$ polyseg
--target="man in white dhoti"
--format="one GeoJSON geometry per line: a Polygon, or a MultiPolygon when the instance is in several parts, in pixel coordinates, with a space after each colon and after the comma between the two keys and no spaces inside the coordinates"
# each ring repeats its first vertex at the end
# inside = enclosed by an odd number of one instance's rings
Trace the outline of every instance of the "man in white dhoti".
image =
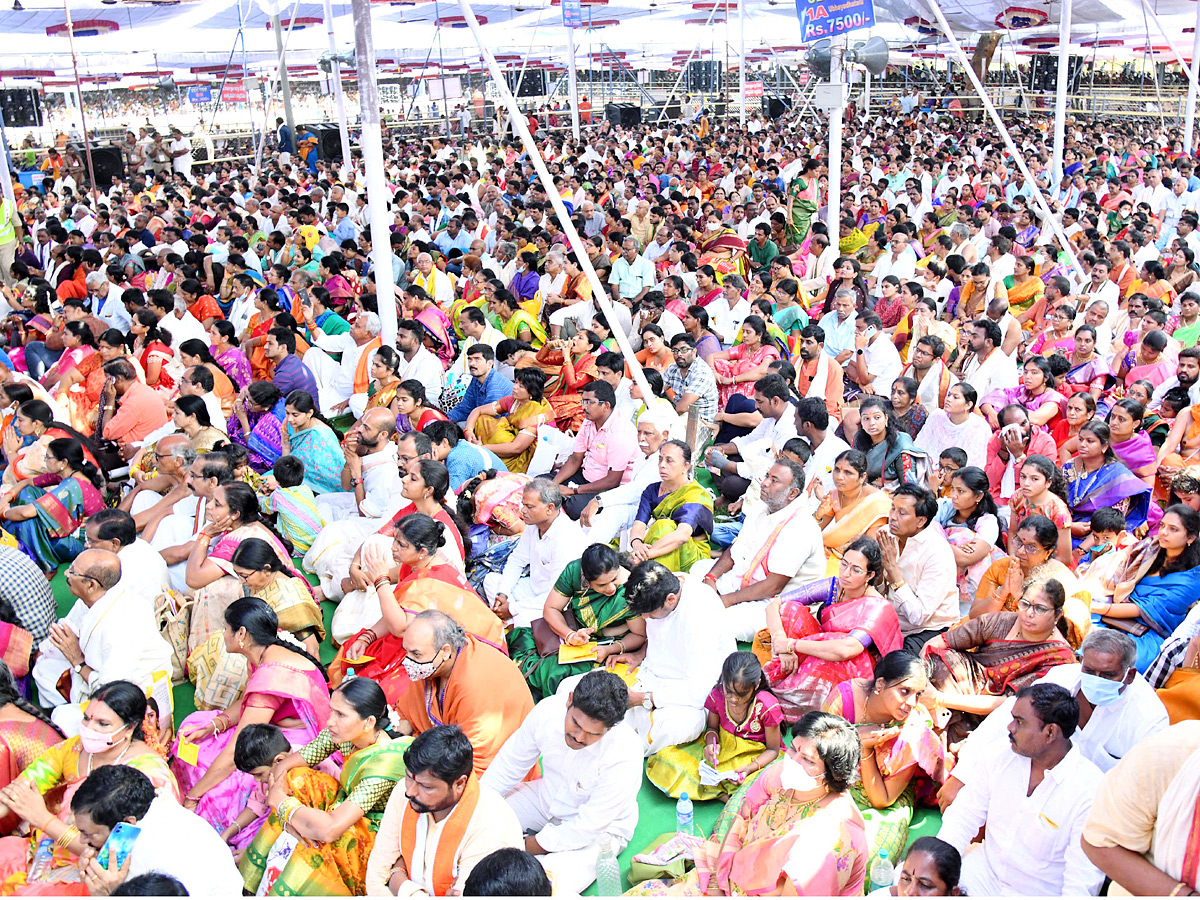
{"type": "MultiPolygon", "coordinates": [[[[642,647],[608,658],[637,670],[637,678],[629,693],[629,708],[624,721],[638,733],[644,757],[670,746],[687,743],[700,736],[706,722],[705,700],[719,678],[724,660],[738,648],[731,632],[720,626],[724,608],[713,588],[686,575],[686,584],[659,562],[649,560],[633,568],[626,585],[626,597],[631,613],[644,617],[646,636],[642,647]]],[[[565,679],[556,692],[563,697],[574,691],[582,675],[565,679]]]]}
{"type": "Polygon", "coordinates": [[[763,480],[760,490],[761,503],[750,512],[733,544],[715,561],[700,560],[691,568],[690,577],[700,577],[719,594],[724,607],[719,626],[726,633],[740,640],[752,640],[756,632],[766,627],[765,611],[770,598],[824,576],[826,563],[820,530],[803,495],[804,471],[800,465],[782,457],[772,465],[763,480]]]}
{"type": "Polygon", "coordinates": [[[121,561],[122,577],[117,587],[126,589],[136,596],[148,599],[152,602],[170,586],[167,564],[161,554],[146,541],[137,537],[133,518],[128,512],[118,509],[103,509],[88,517],[85,523],[86,548],[115,552],[121,561]]]}
{"type": "Polygon", "coordinates": [[[306,319],[306,324],[313,337],[313,344],[303,357],[303,361],[316,379],[322,413],[328,417],[340,415],[350,408],[354,395],[361,395],[361,407],[357,415],[365,408],[367,388],[370,382],[370,365],[373,354],[382,344],[380,337],[381,325],[378,315],[368,312],[359,316],[345,334],[327,335],[310,319],[306,319]],[[341,353],[340,362],[333,361],[330,353],[341,353]]]}
{"type": "Polygon", "coordinates": [[[409,274],[410,284],[420,288],[442,309],[449,309],[454,301],[454,289],[450,276],[436,267],[430,254],[425,252],[418,254],[415,263],[417,269],[409,274]]]}
{"type": "Polygon", "coordinates": [[[526,525],[502,572],[489,574],[483,581],[485,596],[501,620],[510,620],[515,627],[530,627],[534,619],[541,618],[546,599],[566,564],[581,557],[587,543],[580,526],[563,512],[563,500],[559,487],[548,479],[539,478],[532,481],[525,487],[522,497],[521,516],[526,525]]]}
{"type": "Polygon", "coordinates": [[[395,431],[395,418],[387,408],[368,410],[348,432],[345,440],[346,462],[340,479],[346,491],[320,495],[317,499],[318,510],[326,524],[304,557],[303,568],[319,577],[322,591],[327,599],[339,599],[345,595],[343,580],[348,576],[350,563],[363,540],[376,531],[406,502],[401,494],[403,470],[399,457],[400,448],[390,440],[395,431]]]}
{"type": "MultiPolygon", "coordinates": [[[[116,680],[127,680],[150,691],[157,673],[164,673],[169,686],[171,648],[154,625],[153,598],[140,597],[119,585],[122,572],[119,556],[106,550],[85,550],[70,565],[66,573],[68,587],[78,600],[64,619],[51,626],[49,637],[42,644],[33,672],[42,705],[53,709],[52,719],[67,736],[77,735],[82,716],[81,705],[98,686],[116,680]],[[66,697],[57,687],[64,674],[71,676],[66,697]]],[[[169,715],[170,693],[162,699],[168,704],[164,714],[169,715]]]]}
{"type": "MultiPolygon", "coordinates": [[[[196,536],[205,523],[206,504],[212,497],[218,486],[233,479],[233,469],[228,457],[221,453],[210,453],[193,461],[185,476],[182,496],[171,505],[169,513],[156,522],[149,523],[143,531],[143,536],[153,549],[160,553],[168,567],[170,585],[175,591],[191,594],[186,581],[186,563],[196,536]]],[[[173,491],[164,500],[169,500],[177,492],[173,491]]]]}

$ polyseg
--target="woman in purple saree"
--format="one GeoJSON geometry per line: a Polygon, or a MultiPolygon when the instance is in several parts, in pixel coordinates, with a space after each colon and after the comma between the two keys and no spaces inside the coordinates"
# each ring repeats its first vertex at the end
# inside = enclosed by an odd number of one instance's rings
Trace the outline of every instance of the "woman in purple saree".
{"type": "Polygon", "coordinates": [[[1153,444],[1150,436],[1142,427],[1144,408],[1137,400],[1126,398],[1114,402],[1106,420],[1110,430],[1111,447],[1116,456],[1134,475],[1153,487],[1158,464],[1157,449],[1153,444]]]}
{"type": "MultiPolygon", "coordinates": [[[[243,810],[256,786],[255,778],[234,768],[234,749],[238,733],[251,724],[274,724],[281,728],[292,746],[301,746],[313,740],[329,718],[329,694],[325,675],[318,662],[297,646],[279,638],[277,616],[265,601],[252,597],[236,601],[226,609],[224,639],[227,652],[245,656],[250,673],[244,695],[226,710],[191,713],[181,725],[173,751],[173,769],[185,798],[183,803],[221,832],[231,825],[243,810]]],[[[248,845],[265,820],[265,814],[229,841],[236,850],[248,845]]]]}
{"type": "Polygon", "coordinates": [[[1151,488],[1118,459],[1111,445],[1111,433],[1107,424],[1095,419],[1080,428],[1078,454],[1063,465],[1063,473],[1067,480],[1067,500],[1072,512],[1072,546],[1078,546],[1091,531],[1090,518],[1097,509],[1113,506],[1124,514],[1129,532],[1147,524],[1153,527],[1162,518],[1161,508],[1151,502],[1151,488]]]}

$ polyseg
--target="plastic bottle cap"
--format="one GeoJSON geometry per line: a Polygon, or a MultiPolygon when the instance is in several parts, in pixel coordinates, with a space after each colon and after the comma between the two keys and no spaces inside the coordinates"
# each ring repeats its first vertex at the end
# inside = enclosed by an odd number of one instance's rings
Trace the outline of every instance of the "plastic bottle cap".
{"type": "Polygon", "coordinates": [[[681,801],[686,801],[690,798],[689,797],[688,793],[685,791],[681,793],[680,798],[681,801]]]}

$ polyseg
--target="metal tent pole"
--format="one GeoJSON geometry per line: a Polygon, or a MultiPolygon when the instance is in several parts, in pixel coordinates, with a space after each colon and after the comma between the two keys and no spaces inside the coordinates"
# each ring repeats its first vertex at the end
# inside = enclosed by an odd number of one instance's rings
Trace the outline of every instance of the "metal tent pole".
{"type": "Polygon", "coordinates": [[[569,100],[571,112],[572,132],[573,141],[580,141],[580,115],[579,108],[574,27],[567,26],[566,30],[568,39],[567,45],[569,86],[569,100]]]}
{"type": "Polygon", "coordinates": [[[361,146],[366,172],[369,212],[369,225],[372,244],[372,268],[375,275],[379,314],[382,327],[381,335],[384,345],[395,346],[397,331],[397,314],[387,202],[390,196],[386,182],[382,141],[381,110],[376,73],[376,64],[371,25],[371,0],[351,0],[355,35],[356,59],[362,123],[361,146]]]}
{"type": "MultiPolygon", "coordinates": [[[[1184,146],[1186,154],[1191,155],[1194,147],[1193,131],[1194,131],[1198,83],[1196,79],[1188,77],[1188,91],[1185,109],[1184,140],[1184,146]]],[[[1200,57],[1200,3],[1197,3],[1197,15],[1193,37],[1192,62],[1193,67],[1197,66],[1197,61],[1200,57]]]]}
{"type": "Polygon", "coordinates": [[[92,189],[93,203],[98,202],[98,192],[87,124],[73,35],[73,22],[69,4],[69,0],[64,0],[65,22],[72,61],[75,85],[78,102],[82,134],[89,177],[92,189]]]}
{"type": "Polygon", "coordinates": [[[846,101],[846,87],[843,82],[845,72],[843,58],[847,43],[847,39],[834,39],[831,46],[830,72],[829,79],[830,86],[838,90],[837,106],[829,110],[828,139],[827,213],[826,224],[831,242],[839,233],[840,211],[840,189],[843,130],[843,112],[846,101]]]}
{"type": "Polygon", "coordinates": [[[1063,158],[1065,139],[1065,125],[1070,54],[1070,34],[1072,14],[1072,0],[1062,0],[1060,14],[1057,83],[1053,127],[1053,154],[1052,171],[1061,181],[1063,168],[1063,158]]]}
{"type": "Polygon", "coordinates": [[[741,126],[745,126],[746,120],[746,72],[747,66],[745,40],[745,10],[746,0],[737,0],[738,4],[739,34],[739,56],[740,62],[739,91],[740,95],[739,110],[739,122],[741,126]]]}
{"type": "MultiPolygon", "coordinates": [[[[338,60],[334,59],[331,62],[331,77],[334,83],[338,114],[339,134],[343,160],[343,167],[351,166],[351,152],[340,66],[338,60]]],[[[336,47],[331,0],[324,0],[324,15],[326,20],[329,50],[331,55],[336,54],[336,47]]]]}
{"type": "MultiPolygon", "coordinates": [[[[294,141],[296,133],[291,101],[290,84],[288,76],[283,34],[279,15],[275,14],[271,18],[280,63],[279,70],[281,98],[284,106],[285,120],[294,141]]],[[[289,30],[294,21],[295,11],[293,11],[293,17],[289,25],[289,30]]]]}

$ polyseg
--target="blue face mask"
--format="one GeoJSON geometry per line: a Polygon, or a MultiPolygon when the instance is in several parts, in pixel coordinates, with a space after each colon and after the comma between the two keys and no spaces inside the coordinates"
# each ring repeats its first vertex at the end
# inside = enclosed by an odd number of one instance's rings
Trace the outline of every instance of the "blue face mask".
{"type": "Polygon", "coordinates": [[[1117,700],[1124,685],[1124,681],[1112,681],[1086,672],[1081,674],[1081,690],[1087,700],[1096,707],[1110,705],[1117,700]]]}

